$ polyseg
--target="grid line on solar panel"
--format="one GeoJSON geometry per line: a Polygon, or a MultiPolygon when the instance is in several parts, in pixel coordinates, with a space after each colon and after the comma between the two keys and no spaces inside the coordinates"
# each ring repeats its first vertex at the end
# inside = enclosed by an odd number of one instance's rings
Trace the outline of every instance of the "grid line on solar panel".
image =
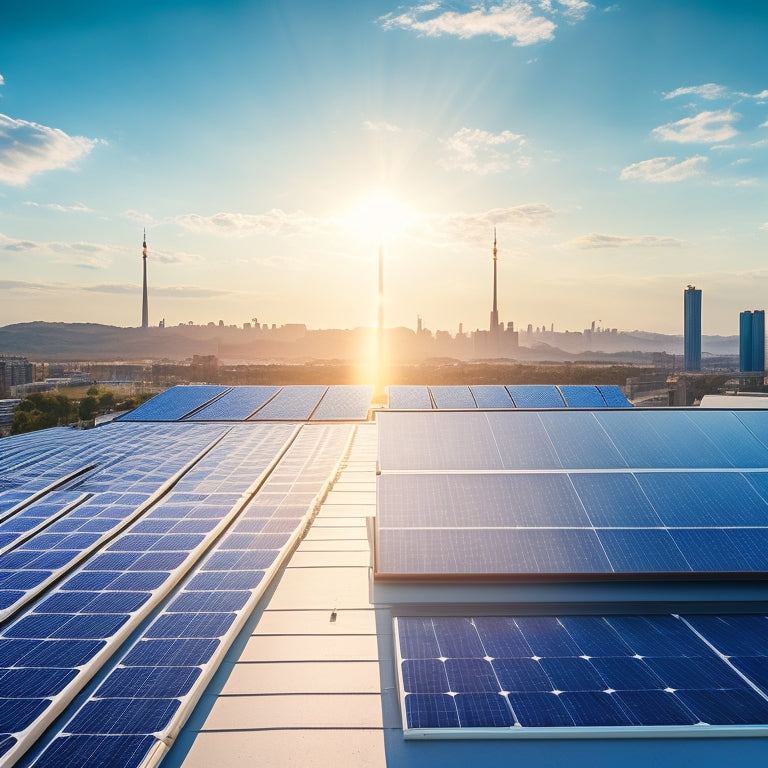
{"type": "Polygon", "coordinates": [[[470,389],[478,408],[484,409],[489,408],[513,408],[515,406],[506,388],[502,385],[470,385],[470,389]]]}
{"type": "Polygon", "coordinates": [[[560,393],[555,385],[507,385],[506,387],[514,403],[517,408],[565,408],[566,405],[560,393]]]}
{"type": "Polygon", "coordinates": [[[605,400],[597,387],[593,385],[559,385],[558,388],[566,404],[570,408],[602,408],[606,407],[605,400]]]}
{"type": "Polygon", "coordinates": [[[654,729],[654,734],[694,735],[690,728],[709,731],[713,735],[734,735],[733,727],[754,726],[764,733],[768,730],[768,694],[764,677],[751,678],[749,672],[767,666],[768,619],[763,616],[648,616],[577,616],[397,617],[394,621],[400,695],[407,737],[410,729],[433,731],[438,738],[440,729],[505,729],[510,736],[553,735],[549,729],[588,729],[587,735],[605,736],[604,728],[621,728],[624,735],[637,735],[637,729],[654,729]],[[728,646],[731,633],[725,630],[736,628],[740,649],[746,646],[750,654],[742,669],[716,647],[718,641],[728,646]]]}
{"type": "MultiPolygon", "coordinates": [[[[220,660],[265,589],[285,554],[290,542],[302,528],[312,508],[308,504],[294,519],[293,534],[281,538],[272,550],[232,549],[237,534],[231,530],[223,535],[189,575],[180,590],[126,651],[116,667],[109,673],[42,753],[40,765],[54,765],[73,739],[121,733],[137,736],[153,734],[158,738],[180,727],[218,665],[220,660]]],[[[304,486],[313,481],[317,497],[335,472],[353,434],[347,424],[302,429],[285,456],[295,465],[299,482],[304,486]]],[[[247,519],[259,498],[259,493],[243,509],[237,519],[247,519]]],[[[136,752],[142,758],[156,742],[145,742],[136,752]]],[[[117,755],[110,768],[133,764],[117,755]]],[[[262,487],[268,489],[272,481],[269,477],[262,487]]],[[[280,497],[290,502],[290,491],[280,497]]]]}

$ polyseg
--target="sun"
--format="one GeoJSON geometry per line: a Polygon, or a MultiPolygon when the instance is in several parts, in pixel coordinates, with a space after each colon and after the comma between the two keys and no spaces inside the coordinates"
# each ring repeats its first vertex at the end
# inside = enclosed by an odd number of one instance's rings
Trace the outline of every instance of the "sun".
{"type": "Polygon", "coordinates": [[[378,240],[391,241],[405,233],[413,216],[404,204],[396,198],[386,193],[376,193],[354,207],[345,218],[348,227],[355,232],[366,233],[378,240]]]}

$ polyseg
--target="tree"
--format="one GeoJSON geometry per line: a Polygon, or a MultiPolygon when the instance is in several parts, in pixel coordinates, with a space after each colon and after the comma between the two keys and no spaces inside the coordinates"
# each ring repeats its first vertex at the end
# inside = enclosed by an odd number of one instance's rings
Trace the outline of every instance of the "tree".
{"type": "Polygon", "coordinates": [[[82,399],[80,402],[78,410],[78,415],[81,420],[86,421],[93,419],[95,414],[98,409],[98,402],[95,397],[88,396],[82,399]]]}
{"type": "Polygon", "coordinates": [[[101,394],[98,398],[98,405],[101,410],[106,410],[114,408],[116,402],[114,393],[108,391],[101,394]]]}
{"type": "Polygon", "coordinates": [[[99,387],[94,384],[90,386],[86,392],[86,395],[90,397],[95,397],[99,395],[99,387]]]}
{"type": "Polygon", "coordinates": [[[73,418],[73,407],[71,401],[65,395],[42,393],[32,393],[22,400],[17,406],[14,412],[14,420],[11,427],[11,434],[34,431],[68,423],[73,418]]]}

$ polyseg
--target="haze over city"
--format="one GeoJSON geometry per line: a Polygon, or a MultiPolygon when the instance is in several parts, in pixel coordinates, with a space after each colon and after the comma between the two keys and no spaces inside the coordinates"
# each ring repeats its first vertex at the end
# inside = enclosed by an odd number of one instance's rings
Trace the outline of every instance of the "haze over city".
{"type": "Polygon", "coordinates": [[[625,0],[616,3],[563,0],[428,3],[217,0],[72,0],[3,0],[0,17],[0,325],[36,320],[139,326],[141,319],[141,246],[144,227],[149,246],[150,325],[208,321],[302,323],[314,328],[348,328],[376,324],[377,242],[385,238],[385,324],[415,326],[417,313],[431,329],[488,328],[493,228],[498,230],[499,320],[580,330],[597,319],[604,327],[682,333],[682,291],[689,282],[703,289],[702,332],[735,335],[740,309],[763,308],[768,286],[766,176],[768,161],[768,6],[758,0],[729,2],[625,0]]]}

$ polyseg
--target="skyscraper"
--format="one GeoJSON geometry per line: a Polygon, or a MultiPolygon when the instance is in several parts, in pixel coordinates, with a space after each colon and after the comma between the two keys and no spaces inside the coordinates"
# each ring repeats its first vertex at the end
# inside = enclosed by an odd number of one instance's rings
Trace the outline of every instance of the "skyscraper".
{"type": "Polygon", "coordinates": [[[142,313],[142,328],[148,328],[148,303],[147,280],[147,254],[146,231],[144,229],[143,244],[143,253],[142,257],[143,261],[143,290],[142,313]]]}
{"type": "Polygon", "coordinates": [[[688,285],[684,293],[684,370],[689,371],[701,371],[701,290],[692,285],[688,285]]]}
{"type": "Polygon", "coordinates": [[[499,324],[497,300],[497,251],[496,230],[494,227],[493,261],[493,301],[492,310],[490,316],[490,332],[492,336],[492,339],[497,337],[499,330],[499,324]]]}
{"type": "Polygon", "coordinates": [[[754,311],[744,311],[740,313],[740,371],[761,372],[765,369],[765,313],[762,309],[754,311]]]}

